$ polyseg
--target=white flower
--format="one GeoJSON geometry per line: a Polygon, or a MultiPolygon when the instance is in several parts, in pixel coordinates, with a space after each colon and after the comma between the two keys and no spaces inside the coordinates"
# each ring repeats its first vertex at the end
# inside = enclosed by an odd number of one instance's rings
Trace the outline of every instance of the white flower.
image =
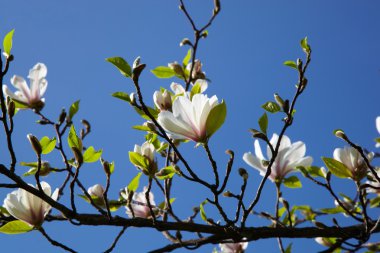
{"type": "MultiPolygon", "coordinates": [[[[368,187],[367,190],[369,192],[377,194],[379,197],[380,195],[380,182],[379,182],[375,179],[373,178],[371,181],[369,180],[366,181],[366,184],[368,184],[374,187],[376,188],[374,188],[368,187]]],[[[379,177],[380,177],[380,168],[377,168],[376,172],[379,177]]]]}
{"type": "MultiPolygon", "coordinates": [[[[173,139],[189,139],[198,142],[204,142],[218,129],[208,129],[206,124],[209,118],[211,110],[219,104],[218,99],[215,95],[210,98],[203,94],[195,94],[191,100],[186,96],[179,96],[174,102],[172,108],[173,112],[163,111],[159,113],[157,121],[173,139]]],[[[217,121],[221,119],[210,119],[217,121]]],[[[225,117],[225,114],[221,116],[225,117]]]]}
{"type": "Polygon", "coordinates": [[[164,90],[164,92],[159,91],[155,91],[154,96],[153,94],[153,99],[156,106],[161,111],[169,110],[170,112],[172,105],[172,101],[170,93],[166,90],[164,90]]]}
{"type": "Polygon", "coordinates": [[[153,163],[154,161],[155,156],[154,155],[155,150],[154,145],[148,142],[144,142],[141,146],[137,145],[134,146],[134,152],[138,153],[143,156],[149,160],[149,162],[153,163]]]}
{"type": "Polygon", "coordinates": [[[37,63],[29,72],[28,78],[30,79],[30,86],[29,88],[24,78],[15,75],[11,79],[11,84],[19,90],[14,93],[9,90],[7,86],[3,84],[3,92],[17,102],[29,108],[40,110],[44,107],[44,98],[42,98],[47,88],[47,81],[45,78],[47,74],[47,69],[45,65],[41,63],[37,63]]]}
{"type": "MultiPolygon", "coordinates": [[[[285,135],[283,135],[279,149],[278,154],[272,166],[272,170],[269,179],[273,182],[277,181],[281,181],[286,175],[294,170],[298,166],[310,166],[312,162],[312,158],[309,156],[304,158],[306,151],[306,147],[304,143],[300,141],[296,142],[292,144],[289,138],[285,135]]],[[[255,150],[255,156],[253,156],[251,152],[246,153],[243,155],[243,159],[247,164],[260,171],[260,175],[265,176],[268,166],[266,161],[270,161],[272,157],[272,153],[268,145],[267,149],[267,153],[268,159],[265,159],[262,153],[260,145],[258,140],[255,140],[254,144],[255,150]]],[[[275,149],[279,138],[277,134],[273,134],[270,142],[275,149]]]]}
{"type": "MultiPolygon", "coordinates": [[[[202,64],[200,60],[196,59],[194,62],[194,66],[192,74],[192,79],[194,80],[205,79],[206,77],[204,72],[202,72],[202,64]]],[[[192,66],[192,62],[190,62],[186,67],[187,71],[191,72],[190,71],[192,66]]]]}
{"type": "Polygon", "coordinates": [[[248,242],[241,242],[239,243],[220,243],[219,246],[221,251],[219,252],[222,253],[244,253],[248,246],[248,242]]]}
{"type": "MultiPolygon", "coordinates": [[[[131,206],[133,210],[135,217],[146,218],[152,218],[151,213],[148,205],[146,199],[145,195],[147,191],[147,187],[144,187],[144,188],[143,192],[135,192],[132,198],[132,201],[131,206]]],[[[153,211],[157,211],[156,205],[154,200],[154,196],[152,192],[149,192],[149,201],[153,210],[153,211]]],[[[128,206],[126,206],[126,213],[127,213],[129,217],[133,217],[132,212],[128,206]]],[[[127,192],[128,190],[126,187],[125,191],[127,192]]]]}
{"type": "Polygon", "coordinates": [[[89,187],[87,191],[90,196],[93,196],[99,198],[103,198],[104,188],[99,184],[97,184],[91,187],[89,187]]]}
{"type": "MultiPolygon", "coordinates": [[[[380,117],[379,115],[376,119],[376,127],[379,134],[380,134],[380,117]]],[[[380,147],[380,141],[377,141],[376,146],[376,147],[380,147]]]]}
{"type": "Polygon", "coordinates": [[[185,94],[186,92],[185,88],[180,84],[173,82],[172,82],[170,86],[170,87],[174,93],[176,95],[185,94]]]}
{"type": "MultiPolygon", "coordinates": [[[[51,206],[38,197],[28,192],[23,189],[19,188],[11,193],[9,193],[4,201],[4,205],[3,205],[12,216],[29,224],[32,226],[38,226],[42,224],[46,215],[47,215],[51,208],[51,206]]],[[[52,197],[51,198],[57,201],[58,195],[58,187],[54,192],[51,196],[51,186],[45,182],[41,182],[41,186],[45,194],[52,197]]]]}
{"type": "MultiPolygon", "coordinates": [[[[361,179],[366,175],[367,171],[367,167],[364,160],[361,155],[355,148],[348,146],[347,146],[343,148],[336,148],[334,151],[333,156],[335,160],[337,160],[342,163],[350,170],[352,177],[352,179],[356,180],[360,180],[361,179]]],[[[373,153],[368,154],[368,159],[371,160],[373,155],[373,153]]]]}
{"type": "Polygon", "coordinates": [[[331,247],[333,244],[333,243],[330,238],[317,237],[316,239],[315,237],[315,241],[319,244],[327,247],[331,247]]]}

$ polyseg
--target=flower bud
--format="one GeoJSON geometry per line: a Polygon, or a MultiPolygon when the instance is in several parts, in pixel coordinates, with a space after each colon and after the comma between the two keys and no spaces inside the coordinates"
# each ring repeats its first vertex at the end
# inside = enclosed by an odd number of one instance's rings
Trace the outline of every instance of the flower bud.
{"type": "Polygon", "coordinates": [[[297,65],[298,70],[301,71],[302,71],[303,63],[301,59],[299,58],[298,58],[296,63],[297,65]]]}
{"type": "Polygon", "coordinates": [[[192,46],[192,45],[191,41],[187,38],[184,38],[180,43],[180,45],[181,47],[185,45],[187,45],[192,46]]]}
{"type": "Polygon", "coordinates": [[[130,102],[132,105],[136,104],[136,95],[133,91],[129,96],[130,98],[130,102]]]}
{"type": "Polygon", "coordinates": [[[153,99],[156,106],[161,111],[171,111],[172,105],[172,101],[170,93],[166,90],[165,89],[163,93],[160,92],[162,91],[156,91],[153,96],[153,99]]]}
{"type": "Polygon", "coordinates": [[[275,93],[274,96],[274,98],[278,105],[283,108],[284,104],[284,100],[277,94],[279,93],[275,93]]]}
{"type": "Polygon", "coordinates": [[[134,70],[139,64],[140,66],[140,56],[138,56],[134,61],[132,67],[134,70]]]}
{"type": "Polygon", "coordinates": [[[58,124],[60,125],[65,121],[67,114],[65,110],[66,109],[62,109],[61,113],[58,120],[58,124]]]}
{"type": "Polygon", "coordinates": [[[223,194],[224,197],[233,197],[233,194],[229,191],[225,191],[223,194]]]}
{"type": "Polygon", "coordinates": [[[221,7],[220,2],[220,0],[214,0],[214,15],[215,15],[220,12],[221,7]]]}
{"type": "Polygon", "coordinates": [[[303,78],[302,82],[300,86],[299,92],[303,92],[307,85],[308,81],[306,78],[303,78]]]}
{"type": "Polygon", "coordinates": [[[82,153],[78,148],[74,147],[70,148],[72,149],[75,159],[77,163],[78,167],[82,165],[83,163],[83,157],[82,153]]]}
{"type": "Polygon", "coordinates": [[[185,76],[185,75],[183,71],[182,66],[177,62],[172,62],[174,63],[169,63],[168,66],[170,68],[174,71],[176,75],[181,76],[185,76]]]}
{"type": "Polygon", "coordinates": [[[38,156],[40,156],[42,152],[42,148],[40,143],[38,139],[36,139],[38,138],[32,135],[33,134],[28,134],[27,137],[28,138],[30,143],[31,143],[33,149],[38,156]]]}
{"type": "Polygon", "coordinates": [[[240,176],[243,177],[244,180],[247,180],[249,175],[248,176],[248,172],[243,168],[239,168],[239,170],[238,171],[240,176]]]}
{"type": "Polygon", "coordinates": [[[153,132],[154,132],[158,131],[156,129],[156,127],[152,122],[148,121],[146,122],[144,122],[143,125],[144,126],[148,127],[150,131],[151,130],[153,132]]]}
{"type": "Polygon", "coordinates": [[[13,118],[16,109],[14,101],[10,100],[9,101],[7,108],[7,111],[10,118],[13,118]]]}
{"type": "Polygon", "coordinates": [[[107,177],[109,177],[111,173],[110,166],[109,162],[101,158],[101,160],[100,160],[103,167],[103,169],[107,177]]]}
{"type": "Polygon", "coordinates": [[[335,136],[344,140],[347,140],[347,137],[343,131],[344,130],[338,129],[334,131],[334,134],[335,136]]]}

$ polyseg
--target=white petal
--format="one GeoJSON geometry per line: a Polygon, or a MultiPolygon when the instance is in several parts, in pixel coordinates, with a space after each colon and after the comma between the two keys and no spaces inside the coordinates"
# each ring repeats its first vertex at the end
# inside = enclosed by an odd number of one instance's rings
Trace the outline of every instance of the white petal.
{"type": "Polygon", "coordinates": [[[174,117],[173,113],[166,111],[164,111],[159,113],[157,121],[169,134],[171,134],[174,139],[190,139],[194,140],[198,138],[196,134],[190,126],[181,120],[178,119],[174,117]]]}
{"type": "Polygon", "coordinates": [[[264,156],[263,156],[260,144],[258,140],[255,140],[254,142],[254,146],[255,154],[259,159],[264,160],[265,160],[264,156]]]}
{"type": "Polygon", "coordinates": [[[19,76],[14,75],[11,79],[11,81],[12,85],[18,89],[23,95],[23,96],[29,100],[31,96],[31,93],[29,87],[28,87],[26,82],[25,79],[19,76]]]}
{"type": "Polygon", "coordinates": [[[376,126],[377,130],[379,133],[380,135],[380,117],[379,115],[376,119],[376,126]]]}
{"type": "Polygon", "coordinates": [[[259,170],[261,175],[265,175],[266,171],[266,166],[265,168],[262,164],[262,160],[257,157],[253,156],[251,152],[246,152],[248,153],[244,153],[243,158],[243,159],[247,164],[256,169],[259,170]]]}

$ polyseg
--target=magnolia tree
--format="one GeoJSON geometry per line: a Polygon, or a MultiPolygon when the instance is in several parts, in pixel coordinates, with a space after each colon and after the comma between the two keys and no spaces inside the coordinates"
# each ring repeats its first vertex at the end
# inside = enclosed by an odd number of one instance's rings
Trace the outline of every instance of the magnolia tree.
{"type": "MultiPolygon", "coordinates": [[[[342,148],[336,148],[333,153],[322,157],[324,167],[316,166],[302,141],[292,141],[286,132],[297,116],[295,109],[308,87],[307,71],[312,58],[312,49],[306,37],[300,41],[303,58],[283,63],[298,74],[293,97],[285,98],[275,92],[273,101],[263,102],[264,113],[258,120],[258,127],[250,130],[254,140],[254,148],[246,147],[247,152],[238,156],[231,150],[225,151],[229,159],[225,166],[215,160],[209,144],[226,119],[228,103],[207,91],[210,81],[202,67],[201,56],[197,54],[198,48],[221,9],[219,0],[215,0],[212,15],[204,25],[198,26],[181,0],[180,9],[188,20],[194,33],[194,39],[182,39],[181,46],[190,48],[183,60],[154,68],[151,72],[158,78],[167,78],[171,84],[150,94],[142,94],[140,77],[145,74],[146,66],[139,57],[131,64],[121,57],[106,58],[125,78],[125,82],[134,86],[127,91],[114,92],[113,96],[127,103],[144,119],[144,123],[133,128],[145,137],[145,141],[130,148],[127,159],[137,169],[132,180],[118,193],[110,192],[115,164],[103,157],[102,150],[95,149],[85,138],[91,133],[91,124],[84,119],[81,126],[75,123],[74,118],[79,109],[79,100],[53,119],[44,114],[45,100],[44,95],[48,86],[46,65],[38,62],[30,69],[27,82],[23,77],[9,73],[9,66],[15,62],[12,53],[13,30],[6,35],[3,41],[0,82],[7,83],[8,75],[13,88],[4,83],[0,92],[3,133],[6,141],[2,143],[2,152],[9,153],[9,161],[2,161],[0,171],[4,179],[0,186],[7,194],[0,209],[1,234],[40,233],[53,245],[65,251],[76,252],[74,248],[53,238],[44,228],[50,223],[69,223],[73,226],[103,226],[114,227],[119,232],[105,252],[111,252],[127,229],[150,228],[161,232],[163,237],[167,239],[167,245],[160,248],[152,249],[152,252],[168,252],[181,248],[196,250],[207,244],[216,244],[214,252],[242,252],[255,247],[253,241],[271,238],[277,239],[279,252],[292,252],[292,244],[282,242],[284,238],[314,238],[316,243],[325,246],[325,252],[355,251],[380,252],[380,244],[372,239],[380,230],[380,169],[373,165],[377,154],[374,143],[373,150],[366,150],[339,129],[333,133],[342,140],[342,148]],[[22,117],[25,110],[32,110],[38,119],[38,124],[53,129],[55,136],[35,137],[31,128],[27,137],[31,149],[24,152],[34,152],[35,160],[31,162],[18,161],[13,142],[16,117],[22,117]],[[307,203],[300,205],[291,204],[283,192],[284,187],[301,189],[300,177],[304,177],[307,183],[316,185],[329,196],[325,208],[315,208],[307,203]],[[184,216],[176,211],[176,199],[187,198],[186,194],[178,195],[172,191],[173,184],[182,184],[186,181],[201,189],[204,194],[202,203],[192,203],[195,207],[184,216]],[[193,168],[184,151],[183,146],[203,150],[209,161],[203,167],[214,175],[210,180],[203,177],[198,168],[193,168]],[[106,181],[89,186],[79,172],[89,163],[102,167],[106,181]],[[276,191],[273,210],[261,210],[257,207],[266,184],[273,184],[276,191]],[[268,133],[268,123],[273,113],[282,114],[282,128],[276,133],[268,133]],[[334,191],[335,178],[342,178],[352,194],[348,195],[334,191]],[[245,190],[251,182],[249,174],[258,176],[258,172],[262,178],[255,192],[245,190]],[[62,184],[54,190],[49,183],[49,176],[54,172],[59,175],[62,184]],[[46,154],[57,152],[62,159],[62,164],[52,164],[46,154]],[[82,211],[78,206],[78,202],[87,202],[92,211],[82,211]],[[247,169],[235,167],[234,162],[241,158],[247,165],[247,169]],[[265,226],[255,224],[254,217],[259,217],[267,221],[265,226]],[[229,184],[232,177],[240,178],[240,186],[229,184]],[[337,216],[344,216],[347,221],[339,222],[337,216]],[[20,167],[30,167],[24,174],[20,167]],[[266,156],[261,150],[266,145],[266,156]]],[[[380,134],[380,116],[376,120],[376,126],[380,134]]],[[[376,148],[380,147],[380,139],[376,139],[376,148]]]]}

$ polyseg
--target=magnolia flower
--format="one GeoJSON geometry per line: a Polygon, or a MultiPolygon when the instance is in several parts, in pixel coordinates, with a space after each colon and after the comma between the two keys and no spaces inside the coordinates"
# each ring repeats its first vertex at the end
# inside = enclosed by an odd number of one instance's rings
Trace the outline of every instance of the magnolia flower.
{"type": "MultiPolygon", "coordinates": [[[[127,213],[129,217],[133,217],[134,214],[135,217],[146,218],[152,218],[151,213],[148,205],[146,200],[146,196],[145,195],[147,191],[147,187],[144,187],[144,188],[143,192],[135,192],[132,198],[132,201],[131,206],[133,210],[133,213],[132,212],[129,207],[130,206],[126,206],[126,213],[127,213]]],[[[149,192],[149,201],[153,211],[157,211],[156,205],[154,200],[154,196],[152,192],[149,192]]],[[[125,191],[127,192],[128,190],[126,187],[125,191]]]]}
{"type": "MultiPolygon", "coordinates": [[[[173,82],[172,82],[170,86],[171,90],[173,91],[175,95],[182,95],[189,96],[190,94],[190,92],[186,92],[185,88],[180,84],[173,82]]],[[[208,86],[208,84],[206,80],[198,79],[194,84],[193,86],[198,85],[200,86],[200,92],[198,93],[203,93],[207,90],[208,86]]]]}
{"type": "Polygon", "coordinates": [[[248,242],[242,242],[238,243],[220,243],[219,246],[221,251],[219,252],[222,253],[244,253],[246,249],[248,246],[248,242]]]}
{"type": "Polygon", "coordinates": [[[89,195],[95,197],[99,198],[103,198],[104,188],[99,184],[97,184],[91,187],[89,187],[87,191],[89,195]]]}
{"type": "MultiPolygon", "coordinates": [[[[292,144],[290,140],[287,136],[283,135],[279,149],[278,154],[272,166],[272,170],[269,178],[272,182],[276,182],[280,181],[289,173],[293,171],[296,167],[301,166],[310,166],[312,162],[312,158],[310,156],[304,157],[306,152],[306,147],[304,143],[300,141],[296,142],[292,144]]],[[[268,159],[265,159],[262,153],[260,145],[258,140],[255,140],[254,144],[255,150],[255,156],[253,156],[251,152],[248,152],[243,155],[243,159],[247,164],[256,169],[260,171],[260,175],[264,176],[267,170],[268,162],[272,157],[272,153],[268,145],[267,149],[267,153],[268,159]]],[[[270,142],[274,148],[277,144],[279,136],[274,133],[270,141],[270,142]]]]}
{"type": "MultiPolygon", "coordinates": [[[[32,226],[38,226],[42,224],[46,215],[47,215],[51,208],[51,206],[38,197],[30,193],[23,189],[19,188],[19,189],[9,193],[4,201],[4,205],[3,205],[12,216],[27,223],[32,226]]],[[[51,196],[51,186],[45,182],[41,182],[41,186],[45,194],[52,197],[51,198],[57,201],[58,195],[58,187],[54,192],[51,196]]]]}
{"type": "Polygon", "coordinates": [[[177,95],[185,94],[186,92],[185,88],[180,84],[173,82],[172,82],[170,86],[170,87],[176,96],[177,95]]]}
{"type": "Polygon", "coordinates": [[[219,104],[216,96],[209,98],[203,94],[195,94],[191,101],[188,96],[179,96],[174,102],[172,108],[173,112],[163,111],[159,113],[157,121],[173,139],[189,139],[198,142],[206,142],[209,137],[219,128],[224,121],[225,115],[225,109],[223,114],[212,116],[216,118],[210,118],[210,113],[212,109],[219,105],[224,106],[225,103],[219,104]],[[207,124],[208,120],[212,120],[216,122],[222,122],[217,126],[208,127],[207,124]]]}
{"type": "MultiPolygon", "coordinates": [[[[200,60],[196,59],[194,62],[194,66],[192,74],[192,79],[195,80],[201,79],[205,79],[206,77],[204,72],[202,72],[202,64],[200,60]]],[[[191,72],[192,63],[190,62],[186,67],[187,71],[191,72]]]]}
{"type": "Polygon", "coordinates": [[[144,167],[142,166],[146,164],[137,163],[134,163],[135,167],[136,166],[145,173],[150,174],[154,174],[157,170],[157,164],[155,160],[155,148],[153,144],[148,142],[144,142],[141,146],[137,145],[134,146],[134,153],[138,153],[140,155],[144,157],[148,160],[148,167],[144,167]]]}
{"type": "MultiPolygon", "coordinates": [[[[379,115],[376,119],[376,126],[377,130],[379,133],[380,135],[380,117],[379,115]]],[[[376,144],[376,147],[380,147],[380,141],[378,140],[376,144]]]]}
{"type": "MultiPolygon", "coordinates": [[[[375,188],[369,187],[368,186],[367,191],[373,193],[378,194],[376,195],[380,196],[380,182],[379,182],[375,179],[370,180],[372,181],[367,180],[366,183],[367,184],[368,184],[374,187],[375,188]]],[[[376,171],[377,174],[380,178],[380,169],[379,167],[376,171]]]]}
{"type": "MultiPolygon", "coordinates": [[[[347,146],[343,148],[335,148],[333,156],[335,160],[337,160],[345,165],[350,171],[352,176],[351,178],[355,180],[359,180],[361,179],[366,175],[368,167],[366,165],[364,160],[361,155],[355,148],[348,146],[347,146]]],[[[373,156],[373,152],[368,155],[368,159],[371,160],[373,156]]]]}
{"type": "Polygon", "coordinates": [[[156,106],[161,111],[169,110],[170,112],[172,105],[172,101],[170,93],[166,90],[164,90],[164,92],[159,91],[155,91],[154,96],[153,94],[153,99],[156,106]]]}
{"type": "Polygon", "coordinates": [[[45,78],[47,74],[47,70],[46,66],[42,63],[37,63],[29,72],[28,78],[30,79],[30,87],[28,87],[26,82],[24,78],[15,75],[11,79],[11,84],[19,90],[14,93],[9,90],[7,86],[3,84],[3,93],[10,97],[15,101],[29,108],[40,110],[43,108],[45,99],[42,97],[46,91],[47,85],[47,81],[45,78]]]}

